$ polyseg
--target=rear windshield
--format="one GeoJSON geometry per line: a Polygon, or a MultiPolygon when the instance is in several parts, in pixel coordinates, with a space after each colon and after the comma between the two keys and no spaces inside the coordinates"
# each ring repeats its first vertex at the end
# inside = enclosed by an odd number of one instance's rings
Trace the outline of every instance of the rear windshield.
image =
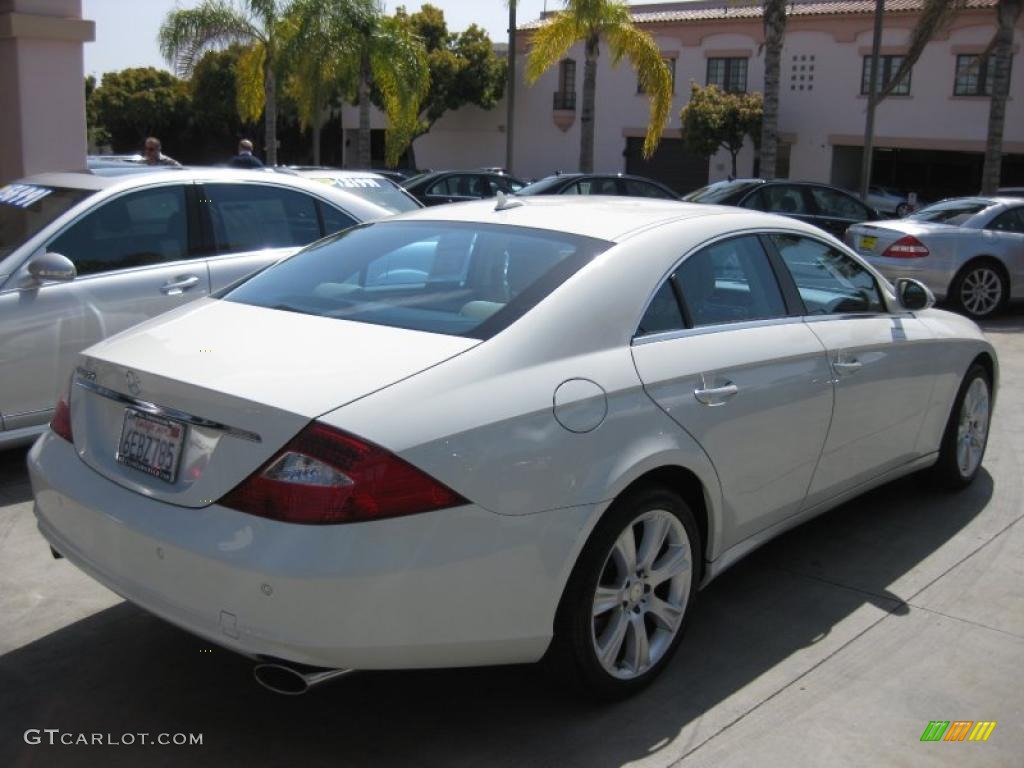
{"type": "Polygon", "coordinates": [[[461,222],[394,222],[373,223],[353,228],[319,242],[261,272],[222,296],[225,300],[276,309],[429,332],[486,339],[512,324],[593,258],[611,246],[610,242],[545,230],[461,222]]]}
{"type": "Polygon", "coordinates": [[[315,180],[338,187],[363,198],[394,213],[405,212],[422,207],[396,184],[390,180],[382,178],[364,177],[323,177],[315,180]]]}
{"type": "Polygon", "coordinates": [[[686,195],[682,199],[688,202],[711,204],[719,203],[737,193],[750,188],[757,186],[760,182],[751,182],[725,181],[711,184],[686,195]]]}
{"type": "Polygon", "coordinates": [[[0,259],[4,258],[67,210],[94,193],[90,190],[63,188],[18,183],[0,187],[0,259]]]}
{"type": "Polygon", "coordinates": [[[989,207],[993,203],[983,200],[958,200],[937,203],[926,207],[910,215],[909,218],[915,220],[953,225],[961,225],[973,216],[989,207]]]}

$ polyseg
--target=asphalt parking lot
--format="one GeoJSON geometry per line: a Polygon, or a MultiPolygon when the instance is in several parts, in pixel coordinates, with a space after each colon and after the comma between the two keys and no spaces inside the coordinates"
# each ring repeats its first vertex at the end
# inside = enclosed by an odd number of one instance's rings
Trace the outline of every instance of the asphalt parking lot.
{"type": "Polygon", "coordinates": [[[593,707],[561,694],[536,667],[354,674],[297,699],[275,696],[254,684],[249,662],[206,644],[124,602],[64,561],[53,560],[34,524],[23,450],[0,453],[0,766],[97,765],[292,766],[709,766],[1017,766],[1024,764],[1024,398],[1024,311],[1019,309],[985,328],[1000,354],[1002,377],[985,466],[976,484],[960,495],[947,495],[912,477],[875,491],[777,539],[723,576],[700,595],[687,635],[670,668],[644,695],[612,706],[593,707]],[[202,746],[71,746],[25,743],[28,729],[51,729],[126,742],[125,734],[202,734],[202,746]],[[931,720],[997,721],[988,742],[920,742],[921,735],[931,720]]]}

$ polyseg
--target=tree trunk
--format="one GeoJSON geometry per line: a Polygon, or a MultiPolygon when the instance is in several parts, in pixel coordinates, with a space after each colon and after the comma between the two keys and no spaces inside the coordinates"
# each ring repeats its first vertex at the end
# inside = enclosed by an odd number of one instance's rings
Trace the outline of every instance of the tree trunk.
{"type": "Polygon", "coordinates": [[[276,124],[277,116],[275,76],[270,61],[270,56],[268,52],[264,72],[265,118],[265,147],[267,166],[277,166],[277,145],[276,124]]]}
{"type": "Polygon", "coordinates": [[[981,194],[986,195],[994,195],[1000,183],[1003,138],[1007,98],[1009,90],[1010,66],[1015,25],[1022,11],[1022,0],[1000,0],[997,10],[998,23],[993,54],[990,58],[989,66],[993,68],[992,87],[986,148],[983,168],[981,194]]]}
{"type": "Polygon", "coordinates": [[[365,53],[361,56],[360,69],[360,77],[358,89],[359,119],[357,150],[357,168],[368,169],[371,165],[371,139],[370,116],[370,64],[369,55],[365,53]]]}
{"type": "Polygon", "coordinates": [[[733,179],[737,178],[737,158],[738,150],[730,150],[731,160],[731,172],[730,179],[733,179]]]}
{"type": "Polygon", "coordinates": [[[319,115],[313,118],[312,127],[312,164],[317,166],[321,165],[321,119],[319,115]]]}
{"type": "Polygon", "coordinates": [[[506,153],[505,168],[511,173],[513,169],[513,138],[516,65],[516,10],[517,0],[508,0],[509,10],[507,69],[506,97],[507,101],[506,130],[506,153]]]}
{"type": "Polygon", "coordinates": [[[765,66],[762,128],[760,146],[760,174],[763,179],[775,179],[778,134],[779,95],[781,59],[786,23],[785,0],[764,0],[765,66]]]}
{"type": "Polygon", "coordinates": [[[585,46],[585,61],[582,106],[580,118],[581,127],[579,171],[583,173],[592,173],[593,165],[595,122],[596,79],[597,63],[599,52],[599,37],[596,33],[587,38],[585,46]]]}
{"type": "Polygon", "coordinates": [[[869,72],[869,89],[861,169],[860,190],[860,197],[867,204],[872,172],[874,125],[877,102],[878,86],[877,82],[880,50],[883,26],[884,0],[876,0],[871,58],[869,72]]]}

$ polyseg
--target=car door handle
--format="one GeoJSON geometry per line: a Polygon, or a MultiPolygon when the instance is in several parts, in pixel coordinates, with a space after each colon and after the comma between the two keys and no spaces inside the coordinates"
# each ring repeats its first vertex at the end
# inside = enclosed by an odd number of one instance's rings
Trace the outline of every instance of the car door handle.
{"type": "Polygon", "coordinates": [[[862,363],[857,360],[851,360],[847,361],[835,361],[832,365],[837,374],[844,375],[848,375],[858,372],[862,367],[862,363]]]}
{"type": "Polygon", "coordinates": [[[694,389],[694,395],[697,400],[703,404],[713,407],[723,405],[731,398],[737,394],[739,390],[738,386],[730,382],[722,386],[709,388],[694,389]]]}
{"type": "Polygon", "coordinates": [[[195,286],[200,282],[200,278],[195,275],[189,275],[174,279],[162,285],[160,289],[163,294],[170,295],[179,295],[195,286]]]}

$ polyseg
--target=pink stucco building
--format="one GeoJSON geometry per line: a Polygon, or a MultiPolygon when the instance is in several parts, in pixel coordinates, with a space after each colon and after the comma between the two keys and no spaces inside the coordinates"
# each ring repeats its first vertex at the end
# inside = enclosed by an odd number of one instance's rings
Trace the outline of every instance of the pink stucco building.
{"type": "MultiPolygon", "coordinates": [[[[653,36],[675,73],[675,96],[671,122],[654,159],[645,163],[639,153],[647,121],[648,101],[638,90],[636,76],[626,62],[613,69],[604,46],[597,75],[595,170],[635,172],[663,179],[682,191],[725,177],[730,171],[727,152],[707,160],[686,155],[681,138],[679,112],[688,99],[690,81],[750,91],[763,90],[763,36],[760,3],[723,0],[632,5],[634,21],[653,36]]],[[[948,30],[927,45],[908,82],[877,108],[874,182],[892,184],[930,196],[978,191],[988,116],[988,67],[976,63],[996,29],[995,0],[970,0],[948,30]]],[[[783,60],[779,126],[782,143],[780,175],[853,187],[858,184],[865,121],[867,80],[865,62],[871,50],[874,0],[796,0],[790,3],[783,60]]],[[[578,103],[582,87],[583,45],[570,49],[564,63],[547,71],[534,86],[525,85],[523,73],[530,34],[542,21],[523,25],[517,67],[517,102],[513,172],[524,177],[539,177],[557,170],[576,171],[579,143],[578,103]]],[[[417,163],[425,167],[467,167],[503,164],[505,143],[504,104],[487,113],[471,107],[443,117],[416,145],[417,163]]],[[[1024,185],[1024,57],[1014,56],[1004,142],[1004,180],[1024,185]]],[[[921,0],[887,0],[882,47],[882,76],[895,72],[921,7],[921,0]]],[[[753,173],[754,154],[749,146],[739,155],[739,175],[753,173]]],[[[1013,49],[1018,52],[1023,19],[1013,49]]]]}

